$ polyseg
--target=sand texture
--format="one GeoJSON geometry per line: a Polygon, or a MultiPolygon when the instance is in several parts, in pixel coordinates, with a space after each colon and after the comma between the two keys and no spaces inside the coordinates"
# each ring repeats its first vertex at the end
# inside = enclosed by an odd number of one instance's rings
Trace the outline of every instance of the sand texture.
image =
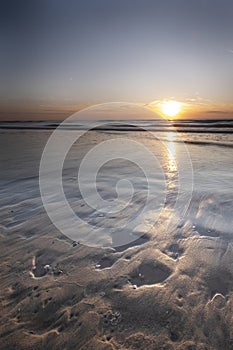
{"type": "MultiPolygon", "coordinates": [[[[38,167],[40,156],[48,136],[46,132],[38,132],[37,137],[29,132],[19,133],[12,131],[2,133],[2,143],[6,146],[1,158],[4,166],[1,177],[0,273],[0,350],[51,350],[91,350],[136,349],[145,350],[233,350],[233,254],[231,216],[232,204],[230,161],[228,164],[226,176],[220,173],[225,167],[210,157],[215,157],[223,164],[227,153],[222,147],[217,157],[215,149],[206,148],[206,159],[210,160],[208,164],[200,156],[204,146],[198,145],[190,146],[195,176],[193,198],[187,215],[169,234],[164,227],[164,222],[171,214],[168,207],[152,230],[139,237],[133,242],[122,247],[104,249],[100,248],[88,247],[61,234],[51,222],[43,208],[38,187],[38,167]],[[208,171],[212,175],[207,178],[208,171]]],[[[66,189],[74,208],[88,216],[93,214],[83,212],[84,208],[69,188],[75,173],[72,169],[67,172],[68,185],[66,189]]],[[[132,215],[139,202],[138,196],[126,215],[132,215]]],[[[94,218],[98,224],[106,218],[101,216],[94,218]]],[[[91,138],[94,143],[100,134],[96,134],[91,138]]],[[[74,165],[71,158],[69,165],[74,165]]],[[[173,184],[171,177],[171,190],[173,184]]]]}

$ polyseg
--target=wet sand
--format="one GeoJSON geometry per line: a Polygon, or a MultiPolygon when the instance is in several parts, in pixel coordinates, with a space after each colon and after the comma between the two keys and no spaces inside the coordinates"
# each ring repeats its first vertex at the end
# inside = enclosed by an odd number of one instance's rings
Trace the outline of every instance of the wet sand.
{"type": "Polygon", "coordinates": [[[198,235],[188,224],[168,237],[158,229],[147,243],[118,252],[112,249],[104,250],[82,246],[51,232],[41,237],[23,237],[1,230],[1,269],[0,273],[1,285],[1,349],[74,349],[233,349],[232,321],[233,297],[232,245],[223,244],[220,239],[198,235]]]}
{"type": "Polygon", "coordinates": [[[113,349],[190,350],[233,350],[233,248],[230,230],[221,231],[204,228],[201,224],[205,218],[205,207],[199,208],[196,226],[188,216],[169,235],[164,229],[163,223],[166,217],[161,217],[157,225],[148,233],[130,244],[116,248],[90,248],[66,238],[52,224],[43,209],[39,194],[36,174],[37,166],[31,164],[32,155],[36,162],[43,146],[41,141],[40,148],[35,147],[36,158],[32,150],[29,159],[22,146],[24,160],[23,167],[19,156],[3,173],[1,192],[0,261],[0,303],[1,307],[0,322],[0,350],[54,349],[107,350],[113,349]],[[18,179],[14,179],[14,172],[18,172],[18,179]],[[3,184],[8,182],[8,188],[3,184]],[[10,185],[12,191],[7,191],[10,185]]]}

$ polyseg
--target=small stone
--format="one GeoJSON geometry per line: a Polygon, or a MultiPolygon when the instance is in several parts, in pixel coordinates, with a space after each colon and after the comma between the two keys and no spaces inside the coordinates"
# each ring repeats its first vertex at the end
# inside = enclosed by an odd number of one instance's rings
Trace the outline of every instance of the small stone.
{"type": "Polygon", "coordinates": [[[95,267],[97,269],[98,269],[102,266],[100,264],[96,264],[95,267]]]}
{"type": "Polygon", "coordinates": [[[122,318],[120,313],[118,312],[113,313],[111,314],[109,319],[111,324],[111,325],[116,326],[121,322],[122,318]]]}
{"type": "Polygon", "coordinates": [[[133,285],[133,289],[137,289],[138,288],[137,285],[133,285]]]}
{"type": "Polygon", "coordinates": [[[45,270],[50,270],[50,265],[48,264],[47,263],[44,267],[45,270]]]}
{"type": "Polygon", "coordinates": [[[53,269],[53,274],[56,276],[58,276],[62,274],[64,272],[62,270],[56,267],[53,269]]]}
{"type": "Polygon", "coordinates": [[[106,293],[102,291],[102,292],[99,293],[100,296],[103,297],[107,294],[106,293]]]}

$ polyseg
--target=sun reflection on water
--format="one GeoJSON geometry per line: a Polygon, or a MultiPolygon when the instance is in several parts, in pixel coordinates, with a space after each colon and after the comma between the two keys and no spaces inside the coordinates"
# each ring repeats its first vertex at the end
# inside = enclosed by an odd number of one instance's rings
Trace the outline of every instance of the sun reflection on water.
{"type": "Polygon", "coordinates": [[[175,137],[175,133],[171,132],[170,131],[167,135],[167,141],[168,139],[167,146],[167,151],[168,149],[167,156],[167,161],[168,161],[167,165],[169,172],[173,173],[177,171],[176,154],[176,147],[175,142],[172,142],[176,139],[175,137]]]}

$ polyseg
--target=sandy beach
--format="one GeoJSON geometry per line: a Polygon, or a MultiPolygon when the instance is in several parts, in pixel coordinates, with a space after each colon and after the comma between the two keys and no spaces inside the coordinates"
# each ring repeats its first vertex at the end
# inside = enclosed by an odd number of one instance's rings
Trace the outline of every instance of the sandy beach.
{"type": "MultiPolygon", "coordinates": [[[[0,300],[1,306],[0,329],[0,346],[2,350],[51,349],[94,349],[131,349],[228,350],[233,349],[233,276],[232,259],[233,255],[231,218],[232,196],[230,185],[232,174],[228,168],[233,166],[229,162],[227,172],[219,163],[226,165],[230,158],[227,148],[212,145],[190,144],[189,148],[194,170],[194,192],[188,213],[171,232],[167,233],[164,224],[171,213],[168,205],[151,231],[143,234],[143,228],[139,236],[126,246],[101,248],[88,247],[63,235],[51,222],[46,213],[41,201],[38,183],[38,169],[41,152],[51,132],[47,130],[25,131],[1,130],[1,141],[4,151],[1,156],[1,161],[4,166],[1,177],[0,277],[1,285],[0,300]],[[205,156],[199,156],[204,148],[205,156]],[[212,162],[213,153],[217,161],[212,162]],[[210,174],[207,180],[206,171],[210,174]]],[[[65,177],[67,183],[66,192],[74,208],[88,217],[90,213],[70,189],[73,177],[73,157],[78,157],[75,149],[68,160],[65,177]]],[[[109,137],[109,133],[93,131],[89,137],[88,144],[97,142],[109,137]]],[[[139,202],[138,196],[127,216],[132,215],[139,202]]],[[[95,218],[97,226],[105,217],[100,216],[95,218]]],[[[145,138],[144,133],[136,136],[145,138]]],[[[171,177],[170,182],[177,180],[171,177]]]]}

